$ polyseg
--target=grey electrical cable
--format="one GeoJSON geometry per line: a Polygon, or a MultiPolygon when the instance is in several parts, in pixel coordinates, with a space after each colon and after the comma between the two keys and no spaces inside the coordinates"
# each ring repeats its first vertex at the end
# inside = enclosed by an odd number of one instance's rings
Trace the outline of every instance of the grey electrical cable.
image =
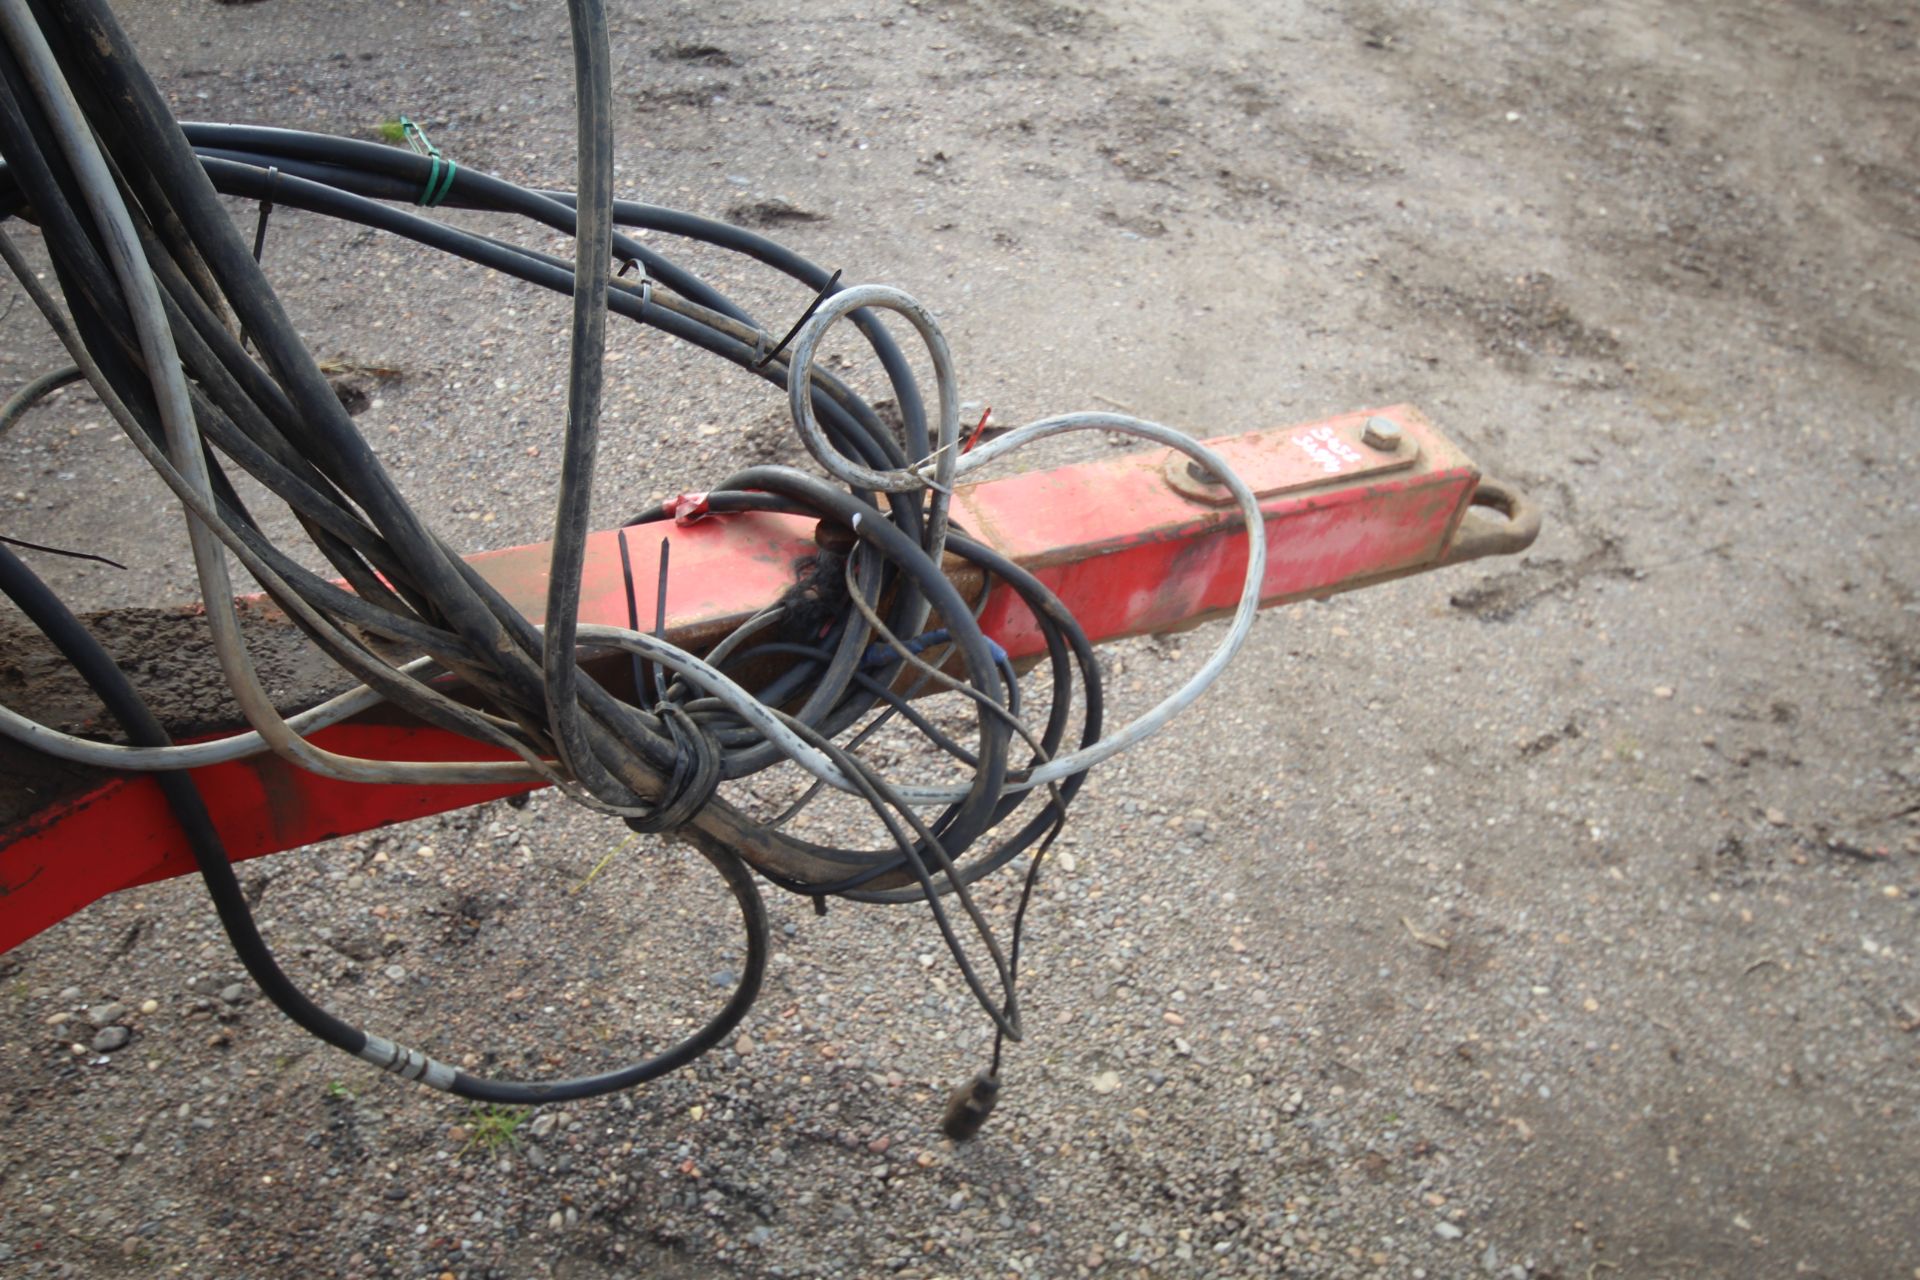
{"type": "Polygon", "coordinates": [[[84,379],[84,373],[76,364],[38,375],[0,406],[0,436],[4,436],[27,411],[57,390],[84,379]]]}
{"type": "MultiPolygon", "coordinates": [[[[949,348],[933,315],[904,292],[884,286],[860,286],[832,295],[802,327],[792,343],[788,398],[794,423],[809,451],[831,475],[856,487],[896,493],[932,487],[934,508],[943,523],[952,483],[1038,440],[1065,433],[1090,430],[1117,432],[1155,441],[1185,454],[1219,477],[1234,498],[1248,533],[1248,566],[1233,619],[1220,644],[1198,671],[1166,700],[1090,747],[1062,756],[1007,787],[1011,791],[1058,781],[1106,760],[1158,731],[1201,696],[1223,671],[1245,642],[1259,607],[1266,562],[1264,519],[1253,493],[1220,456],[1177,430],[1122,414],[1093,411],[1045,418],[1015,429],[964,455],[958,454],[957,402],[949,348]],[[907,468],[878,472],[841,455],[818,427],[807,392],[819,342],[834,322],[861,306],[892,310],[908,317],[927,346],[939,387],[939,430],[931,462],[935,470],[931,483],[924,473],[928,459],[907,468]]],[[[915,805],[951,804],[965,789],[896,785],[898,793],[915,805]]],[[[807,765],[817,778],[846,791],[845,780],[807,765]]],[[[781,743],[790,754],[800,743],[781,743]]]]}
{"type": "MultiPolygon", "coordinates": [[[[195,743],[163,748],[133,747],[95,741],[60,732],[0,705],[0,734],[54,757],[98,768],[142,772],[202,767],[257,755],[270,749],[266,741],[255,731],[195,743]]],[[[364,684],[287,719],[287,724],[300,734],[314,733],[381,704],[383,697],[364,684]]],[[[435,664],[432,659],[421,659],[397,670],[405,674],[435,664]]]]}
{"type": "MultiPolygon", "coordinates": [[[[143,358],[150,373],[171,459],[197,496],[212,506],[212,483],[180,361],[152,271],[147,265],[132,219],[74,95],[25,0],[0,0],[0,18],[8,43],[28,73],[29,84],[52,125],[56,139],[74,173],[127,303],[143,358]]],[[[240,629],[231,580],[214,524],[189,509],[186,524],[216,656],[241,713],[278,754],[315,773],[350,780],[370,780],[358,761],[321,751],[290,730],[256,675],[240,629]]]]}
{"type": "MultiPolygon", "coordinates": [[[[1244,642],[1258,608],[1266,556],[1264,536],[1248,538],[1248,566],[1236,612],[1226,635],[1205,664],[1167,700],[1089,747],[1059,757],[1008,783],[1009,792],[1051,784],[1109,758],[1157,731],[1197,699],[1220,674],[1244,642]]],[[[856,793],[859,787],[764,708],[757,698],[714,667],[657,638],[620,628],[581,626],[579,641],[622,648],[666,665],[724,703],[815,778],[843,792],[856,793]]],[[[953,469],[964,475],[987,466],[1032,441],[1077,430],[1115,431],[1151,440],[1186,454],[1221,478],[1235,498],[1250,529],[1265,530],[1256,499],[1220,456],[1175,429],[1118,414],[1092,412],[1045,419],[1024,426],[959,458],[953,469]]],[[[456,776],[459,781],[559,780],[552,770],[481,761],[456,776]]],[[[954,803],[966,794],[965,786],[895,785],[895,791],[910,804],[927,807],[954,803]]],[[[455,781],[454,766],[437,764],[403,769],[382,780],[409,780],[425,768],[436,781],[455,781]]],[[[117,751],[140,751],[75,740],[74,760],[98,747],[111,759],[117,751]]],[[[19,738],[20,717],[0,715],[0,731],[19,738]]],[[[156,768],[164,765],[117,763],[105,767],[156,768]]],[[[129,435],[145,445],[145,435],[129,424],[129,435]]],[[[24,724],[46,735],[56,732],[25,720],[24,724]]],[[[149,750],[195,751],[187,747],[149,750]]],[[[234,757],[241,755],[248,751],[233,746],[234,757]]]]}
{"type": "MultiPolygon", "coordinates": [[[[0,708],[0,731],[54,756],[117,770],[176,770],[267,751],[321,775],[367,782],[553,781],[575,800],[646,830],[675,830],[711,855],[739,896],[750,864],[786,890],[875,902],[925,900],[969,987],[1002,1036],[1018,1038],[1017,957],[1027,895],[1087,768],[1158,728],[1207,687],[1244,639],[1265,571],[1259,504],[1214,454],[1169,428],[1107,414],[1041,420],[963,459],[954,360],[934,316],[906,293],[876,285],[834,291],[839,275],[689,215],[622,204],[618,219],[748,253],[817,290],[788,351],[766,351],[766,328],[702,279],[612,229],[610,81],[602,0],[568,0],[576,53],[579,193],[562,200],[372,144],[287,131],[227,130],[197,156],[99,0],[0,0],[0,132],[11,163],[0,171],[6,209],[33,208],[72,318],[37,289],[34,301],[184,512],[217,658],[252,732],[177,748],[66,606],[24,571],[10,576],[9,595],[36,601],[41,626],[107,702],[139,748],[87,741],[0,708]],[[544,626],[536,626],[423,523],[321,380],[308,351],[214,195],[272,196],[282,157],[297,171],[277,180],[291,204],[387,230],[574,298],[567,425],[544,626]],[[1246,522],[1248,582],[1224,645],[1178,695],[1106,738],[1099,664],[1083,630],[1037,578],[990,548],[954,534],[954,549],[1033,608],[1054,681],[1039,735],[1020,720],[1022,679],[944,571],[956,481],[1023,444],[1069,430],[1123,431],[1173,448],[1224,477],[1246,522]],[[750,467],[720,485],[715,509],[809,514],[821,520],[820,548],[788,591],[700,658],[637,628],[580,625],[579,607],[609,309],[785,384],[798,432],[821,467],[853,492],[786,468],[750,467]],[[228,553],[360,687],[289,717],[267,699],[238,624],[228,553]],[[716,788],[781,760],[865,802],[891,843],[877,849],[817,845],[754,818],[716,788]],[[381,700],[516,759],[428,763],[342,757],[306,739],[381,700]],[[412,199],[423,180],[431,198],[526,218],[575,238],[572,264],[379,203],[412,199]],[[897,713],[971,773],[969,781],[898,787],[853,749],[897,713]],[[817,360],[825,335],[842,318],[857,324],[893,386],[904,420],[897,432],[817,360]],[[223,469],[230,462],[285,504],[345,583],[328,582],[267,537],[223,469]],[[1005,952],[967,886],[1026,852],[1033,858],[1005,952]],[[979,741],[969,749],[903,703],[930,683],[972,699],[979,741]],[[933,433],[910,366],[879,317],[900,314],[917,332],[939,384],[933,433]],[[666,674],[629,694],[580,670],[587,650],[629,652],[666,674]],[[610,243],[680,295],[609,286],[610,243]],[[939,643],[965,667],[957,681],[920,653],[939,643]],[[224,305],[243,320],[257,357],[223,326],[224,305]],[[960,933],[977,931],[993,964],[975,966],[960,933]],[[1078,714],[1080,751],[1055,759],[1078,714]],[[1017,769],[1015,733],[1032,751],[1017,769]],[[383,658],[389,641],[414,662],[383,658]]],[[[328,1016],[277,973],[185,778],[162,777],[236,948],[282,1010],[334,1045],[472,1097],[578,1096],[639,1078],[630,1072],[556,1083],[477,1083],[328,1016]]],[[[0,234],[0,255],[34,292],[20,253],[0,234]]],[[[764,946],[765,921],[748,911],[749,950],[764,946]]],[[[704,1031],[685,1055],[712,1047],[704,1031]]],[[[747,981],[728,1008],[753,998],[747,981]]]]}
{"type": "MultiPolygon", "coordinates": [[[[280,605],[323,634],[337,630],[302,599],[221,520],[212,503],[203,499],[141,428],[10,237],[0,231],[0,255],[78,365],[83,369],[105,408],[147,462],[187,508],[207,524],[280,605]]],[[[434,783],[484,783],[540,780],[564,787],[571,782],[508,735],[497,731],[490,718],[443,697],[448,712],[467,724],[473,736],[521,756],[522,762],[387,762],[388,772],[374,781],[434,783]]],[[[392,671],[364,653],[367,665],[357,669],[376,680],[392,671]]]]}

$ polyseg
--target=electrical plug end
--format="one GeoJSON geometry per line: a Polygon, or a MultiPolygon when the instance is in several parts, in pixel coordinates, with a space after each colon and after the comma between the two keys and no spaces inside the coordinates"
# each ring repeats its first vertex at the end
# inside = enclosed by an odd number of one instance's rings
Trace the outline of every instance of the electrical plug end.
{"type": "Polygon", "coordinates": [[[970,1081],[956,1088],[949,1096],[942,1126],[945,1135],[958,1143],[975,1137],[995,1107],[1001,1086],[997,1076],[989,1070],[982,1070],[970,1081]]]}

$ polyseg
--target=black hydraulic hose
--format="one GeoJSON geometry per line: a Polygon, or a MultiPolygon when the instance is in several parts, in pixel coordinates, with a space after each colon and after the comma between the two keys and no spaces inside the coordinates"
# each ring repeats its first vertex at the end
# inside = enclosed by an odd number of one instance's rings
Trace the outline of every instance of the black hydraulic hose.
{"type": "Polygon", "coordinates": [[[561,456],[558,499],[551,544],[541,666],[547,715],[562,764],[594,793],[610,803],[633,805],[642,800],[604,769],[588,744],[578,705],[579,672],[575,650],[586,541],[590,528],[592,485],[598,450],[600,403],[603,395],[608,283],[610,278],[612,174],[611,72],[604,7],[600,0],[568,0],[574,51],[578,177],[583,191],[577,217],[566,425],[561,456]]]}
{"type": "MultiPolygon", "coordinates": [[[[293,173],[304,160],[311,170],[302,174],[331,185],[351,184],[359,193],[389,200],[414,202],[433,173],[429,158],[381,144],[258,126],[183,122],[181,128],[197,150],[225,153],[265,168],[272,164],[293,173]]],[[[658,231],[737,252],[818,290],[827,287],[831,273],[782,245],[754,232],[698,215],[632,201],[614,201],[616,223],[658,231]]],[[[915,381],[898,346],[871,312],[861,309],[848,316],[871,344],[893,387],[915,458],[930,450],[924,407],[915,381]]],[[[469,208],[500,208],[538,217],[524,197],[536,197],[570,209],[575,197],[565,192],[532,192],[462,167],[438,204],[469,208]]],[[[624,256],[636,259],[674,290],[743,321],[749,318],[724,298],[694,281],[687,287],[669,264],[638,243],[621,237],[614,243],[624,256]]],[[[550,215],[540,219],[571,235],[571,226],[550,221],[550,215]]]]}
{"type": "MultiPolygon", "coordinates": [[[[387,231],[558,293],[573,292],[572,268],[549,255],[482,236],[352,192],[285,172],[271,180],[265,168],[213,156],[202,158],[211,181],[224,193],[258,198],[272,186],[277,203],[387,231]]],[[[640,292],[622,287],[609,292],[608,305],[618,313],[707,350],[785,390],[786,370],[779,364],[759,365],[759,351],[739,338],[662,307],[649,307],[640,292]]],[[[909,461],[900,447],[887,439],[873,411],[862,402],[843,403],[816,385],[812,401],[834,443],[874,468],[896,468],[909,461]]]]}
{"type": "MultiPolygon", "coordinates": [[[[58,167],[39,163],[43,155],[57,161],[58,155],[22,146],[20,175],[34,187],[34,205],[48,229],[55,265],[74,307],[76,325],[95,335],[87,344],[150,437],[161,440],[147,382],[132,367],[138,357],[124,337],[131,328],[90,234],[57,183],[58,167]],[[85,303],[93,299],[109,310],[103,318],[85,303]]],[[[417,690],[397,678],[380,679],[385,667],[363,672],[397,701],[438,724],[448,723],[435,706],[420,699],[417,690]]],[[[21,114],[29,103],[12,95],[10,79],[0,78],[0,138],[18,139],[35,117],[21,114]]],[[[249,524],[218,468],[212,470],[218,498],[234,519],[229,522],[243,535],[249,524]]]]}
{"type": "MultiPolygon", "coordinates": [[[[791,593],[728,636],[712,657],[723,668],[757,656],[798,658],[745,692],[785,726],[777,730],[732,687],[719,697],[689,673],[618,698],[579,669],[575,641],[608,312],[640,321],[785,387],[791,372],[768,351],[769,333],[713,286],[616,226],[653,231],[737,252],[826,294],[838,277],[765,238],[696,216],[612,199],[610,83],[602,0],[569,0],[576,55],[580,194],[541,192],[389,146],[282,130],[176,123],[102,0],[1,0],[21,55],[0,47],[0,216],[26,209],[41,230],[72,321],[30,279],[22,279],[119,420],[158,443],[205,452],[207,477],[183,482],[163,459],[154,464],[330,658],[397,705],[435,725],[540,762],[559,754],[573,795],[622,814],[636,830],[676,827],[714,864],[737,901],[748,936],[746,974],[724,1009],[693,1037],[656,1058],[602,1074],[549,1083],[481,1080],[332,1019],[298,992],[261,941],[190,780],[162,772],[198,860],[225,870],[205,877],[223,923],[262,990],[306,1029],[389,1070],[471,1098],[516,1103],[585,1096],[649,1079],[709,1049],[745,1015],[764,973],[768,928],[751,869],[793,891],[873,902],[925,901],[970,989],[1002,1037],[1019,1037],[1018,946],[1040,861],[1086,775],[1065,776],[1030,798],[1025,780],[1055,759],[1081,705],[1080,746],[1100,741],[1102,689],[1085,632],[1033,576],[958,533],[943,545],[1026,603],[1044,645],[1053,695],[1038,736],[1021,723],[1021,683],[1009,657],[981,633],[978,612],[945,577],[921,488],[877,497],[783,468],[750,468],[724,481],[708,499],[712,511],[801,513],[821,520],[821,553],[791,593]],[[382,229],[574,299],[569,401],[545,627],[534,626],[418,518],[333,394],[217,195],[246,195],[382,229]],[[790,754],[852,792],[885,828],[891,848],[822,847],[751,820],[713,790],[790,754]],[[971,774],[965,787],[899,790],[853,751],[895,717],[971,774]],[[347,587],[322,578],[268,539],[227,479],[223,465],[237,465],[282,501],[347,587]],[[575,237],[573,261],[435,220],[381,201],[435,203],[522,218],[575,237]],[[968,892],[970,884],[1030,849],[1033,854],[1006,955],[968,892]],[[963,745],[907,703],[926,688],[951,688],[973,701],[978,741],[963,745]],[[444,683],[391,670],[368,636],[424,654],[479,694],[478,709],[444,697],[444,683]],[[969,958],[958,915],[986,942],[992,974],[969,958]],[[648,268],[644,282],[610,280],[612,262],[630,257],[648,268]],[[44,91],[60,78],[73,83],[81,114],[44,91]],[[100,144],[74,155],[78,119],[100,144]],[[24,2],[48,39],[20,27],[24,2]],[[109,262],[93,218],[115,234],[109,262]],[[128,214],[141,259],[128,263],[128,214]],[[27,93],[21,59],[41,77],[27,93]],[[1014,765],[1016,732],[1031,755],[1014,765]]],[[[844,382],[811,369],[811,402],[831,448],[878,471],[917,470],[932,448],[912,369],[874,311],[850,313],[892,385],[905,427],[897,434],[844,382]]],[[[0,567],[0,588],[28,599],[88,680],[107,679],[98,647],[16,558],[0,567]]],[[[147,713],[135,743],[164,745],[163,730],[147,713]]],[[[116,667],[118,706],[139,700],[116,667]]],[[[32,274],[8,241],[8,266],[32,274]]],[[[820,792],[817,780],[787,816],[820,792]]]]}
{"type": "MultiPolygon", "coordinates": [[[[171,811],[181,827],[223,927],[248,974],[274,1004],[303,1029],[349,1053],[358,1054],[366,1047],[367,1035],[314,1004],[278,967],[269,948],[260,936],[235,873],[194,781],[185,771],[166,771],[155,776],[171,811]]],[[[13,552],[0,545],[0,589],[41,630],[96,693],[136,746],[171,746],[171,738],[119,666],[74,615],[13,552]]]]}
{"type": "MultiPolygon", "coordinates": [[[[770,932],[763,902],[749,871],[732,852],[705,842],[700,848],[720,873],[740,908],[747,935],[747,957],[731,999],[700,1031],[661,1054],[613,1071],[551,1082],[496,1080],[473,1075],[370,1035],[319,1006],[286,975],[260,933],[234,869],[190,773],[165,770],[155,778],[192,851],[197,868],[237,957],[263,994],[292,1021],[328,1044],[399,1074],[474,1100],[521,1105],[579,1099],[626,1088],[672,1071],[715,1047],[747,1014],[764,979],[770,932]]],[[[42,631],[94,691],[137,746],[169,747],[171,738],[121,668],[59,598],[9,549],[0,543],[0,590],[42,631]]]]}
{"type": "MultiPolygon", "coordinates": [[[[748,1014],[766,972],[769,921],[751,874],[731,851],[705,845],[702,851],[729,885],[747,928],[747,959],[731,1000],[698,1032],[666,1052],[615,1071],[567,1080],[492,1080],[468,1074],[370,1035],[320,1007],[284,972],[260,932],[223,844],[190,773],[175,770],[157,772],[156,781],[184,835],[234,953],[267,998],[301,1028],[334,1046],[389,1070],[477,1101],[527,1104],[592,1097],[665,1075],[716,1046],[748,1014]]],[[[118,720],[135,747],[171,747],[173,740],[116,662],[59,598],[5,545],[0,545],[0,589],[55,646],[118,720]]]]}
{"type": "MultiPolygon", "coordinates": [[[[212,171],[223,164],[228,169],[222,189],[261,198],[271,195],[295,207],[316,208],[313,192],[283,199],[281,180],[289,178],[366,201],[356,215],[334,207],[317,210],[384,228],[471,258],[475,255],[450,246],[462,240],[484,239],[374,202],[411,199],[432,171],[426,157],[358,140],[248,126],[188,125],[189,137],[280,146],[292,155],[201,146],[199,153],[212,171]],[[294,156],[332,156],[334,163],[304,162],[294,156]],[[369,169],[349,167],[348,159],[369,169]]],[[[845,404],[863,430],[851,433],[832,410],[822,412],[829,429],[847,433],[854,452],[871,466],[897,468],[930,452],[923,407],[909,366],[877,318],[863,308],[849,316],[868,338],[889,377],[902,412],[910,458],[888,440],[871,408],[855,397],[845,404]],[[885,461],[872,456],[877,447],[885,461]]],[[[615,222],[663,230],[735,250],[768,262],[818,289],[831,281],[827,271],[757,235],[697,216],[624,201],[615,201],[615,222]]],[[[571,235],[574,229],[573,197],[566,193],[539,193],[469,169],[459,169],[450,186],[456,206],[519,214],[571,235]]],[[[615,234],[611,243],[620,256],[641,262],[650,276],[692,301],[751,327],[757,327],[746,313],[715,290],[638,242],[615,234]]],[[[716,352],[784,387],[779,375],[762,362],[759,348],[722,349],[641,308],[633,316],[716,352]]],[[[917,532],[918,499],[900,502],[896,516],[917,532]]],[[[555,264],[549,255],[495,241],[497,248],[555,264]]],[[[815,405],[834,405],[815,387],[815,405]]],[[[547,286],[571,292],[570,269],[565,282],[547,286]]]]}
{"type": "Polygon", "coordinates": [[[352,488],[365,511],[392,546],[413,579],[431,590],[440,611],[457,632],[484,650],[498,649],[500,674],[534,705],[542,700],[538,670],[527,649],[507,642],[500,615],[511,606],[478,590],[450,563],[454,558],[424,526],[353,425],[316,366],[217,197],[204,172],[110,11],[91,0],[75,0],[60,10],[61,19],[76,31],[71,48],[120,109],[121,128],[137,128],[142,145],[121,150],[122,164],[138,163],[155,169],[230,304],[294,402],[308,431],[302,442],[319,451],[329,474],[352,488]]]}
{"type": "MultiPolygon", "coordinates": [[[[908,524],[918,524],[918,507],[904,503],[896,503],[895,508],[895,518],[902,518],[902,512],[908,516],[908,524]]],[[[747,365],[752,356],[748,349],[738,344],[731,344],[736,348],[729,352],[735,360],[742,365],[747,365]]],[[[404,215],[398,211],[384,211],[387,217],[397,217],[397,219],[408,219],[418,226],[439,226],[422,219],[411,219],[411,215],[404,215]]],[[[843,711],[843,715],[839,719],[839,723],[847,723],[863,709],[850,706],[843,711]]],[[[866,439],[872,439],[872,435],[865,439],[860,438],[861,434],[852,434],[852,443],[856,443],[856,447],[862,443],[866,443],[866,439]]],[[[899,607],[902,612],[910,605],[910,599],[901,599],[899,607]]],[[[770,762],[772,758],[772,752],[766,752],[762,758],[762,762],[770,762]]],[[[509,630],[515,620],[505,620],[509,626],[509,630]]],[[[831,697],[837,697],[837,691],[831,691],[831,697]]],[[[699,341],[699,334],[693,334],[694,339],[699,341]]],[[[829,416],[839,416],[829,410],[829,416]]],[[[660,752],[648,752],[656,756],[660,752]]],[[[826,401],[830,406],[832,401],[826,401]]],[[[889,459],[890,463],[896,459],[889,459]]],[[[660,322],[656,318],[654,322],[660,322]]]]}
{"type": "MultiPolygon", "coordinates": [[[[1051,653],[1056,635],[1072,650],[1073,666],[1079,669],[1083,703],[1080,743],[1083,747],[1098,741],[1104,726],[1104,694],[1097,658],[1084,630],[1057,596],[1029,572],[982,543],[955,534],[948,542],[953,550],[1014,587],[1042,625],[1051,653]]],[[[1010,863],[1057,822],[1086,781],[1084,770],[1060,781],[1058,800],[1053,800],[991,854],[969,864],[969,877],[977,880],[1010,863]]],[[[1055,657],[1052,668],[1054,675],[1053,705],[1057,710],[1068,703],[1071,686],[1066,664],[1055,657]]],[[[913,895],[898,890],[871,890],[845,895],[856,901],[892,904],[915,900],[913,895]]],[[[1010,816],[1023,797],[1009,795],[995,814],[995,824],[1010,816]]],[[[1056,753],[1059,741],[1051,719],[1042,744],[1047,755],[1056,753]]]]}

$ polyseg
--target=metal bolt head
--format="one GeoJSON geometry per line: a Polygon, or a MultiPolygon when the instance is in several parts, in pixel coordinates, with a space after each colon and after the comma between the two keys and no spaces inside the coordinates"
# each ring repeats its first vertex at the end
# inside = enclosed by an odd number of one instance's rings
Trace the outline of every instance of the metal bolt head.
{"type": "Polygon", "coordinates": [[[1361,437],[1363,443],[1369,447],[1384,452],[1393,452],[1399,449],[1403,436],[1400,426],[1388,418],[1373,415],[1366,420],[1361,437]]]}

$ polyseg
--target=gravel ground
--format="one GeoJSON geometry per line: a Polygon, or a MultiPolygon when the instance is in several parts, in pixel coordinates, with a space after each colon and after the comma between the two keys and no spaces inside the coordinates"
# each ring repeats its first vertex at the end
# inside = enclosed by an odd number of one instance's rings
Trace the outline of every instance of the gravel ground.
{"type": "MultiPolygon", "coordinates": [[[[913,291],[948,325],[968,395],[1004,420],[1114,404],[1211,435],[1407,399],[1549,510],[1533,552],[1265,615],[1237,666],[1197,714],[1094,777],[1034,911],[1023,985],[1031,1031],[982,1139],[957,1149],[936,1128],[945,1092],[982,1064],[988,1036],[922,911],[774,902],[778,951],[763,1002],[730,1051],[629,1096],[529,1113],[468,1108],[311,1045],[242,982],[198,886],[176,881],[101,903],[0,958],[0,1275],[96,1277],[1367,1276],[1920,1277],[1920,659],[1920,342],[1920,25],[1908,3],[1238,2],[830,1],[616,6],[620,182],[629,195],[764,224],[820,261],[913,291]]],[[[740,959],[713,879],[673,845],[621,845],[607,824],[545,793],[250,864],[259,912],[301,978],[387,1033],[505,1070],[604,1063],[703,1015],[740,959]]],[[[544,537],[563,396],[564,303],[287,212],[275,216],[267,260],[317,351],[369,368],[363,425],[431,521],[474,550],[544,537]]],[[[461,163],[558,186],[571,156],[567,31],[550,2],[124,4],[125,17],[182,116],[293,124],[362,136],[404,110],[461,163]]],[[[60,590],[92,606],[152,605],[192,596],[179,520],[82,390],[39,410],[0,450],[0,530],[86,545],[133,570],[46,564],[60,590]]],[[[622,330],[599,500],[605,521],[748,460],[789,456],[777,394],[622,330]]],[[[1103,649],[1123,706],[1143,707],[1193,667],[1217,630],[1103,649]]],[[[0,342],[6,387],[56,362],[22,308],[0,342]]],[[[805,304],[717,262],[713,273],[775,315],[805,304]]]]}

